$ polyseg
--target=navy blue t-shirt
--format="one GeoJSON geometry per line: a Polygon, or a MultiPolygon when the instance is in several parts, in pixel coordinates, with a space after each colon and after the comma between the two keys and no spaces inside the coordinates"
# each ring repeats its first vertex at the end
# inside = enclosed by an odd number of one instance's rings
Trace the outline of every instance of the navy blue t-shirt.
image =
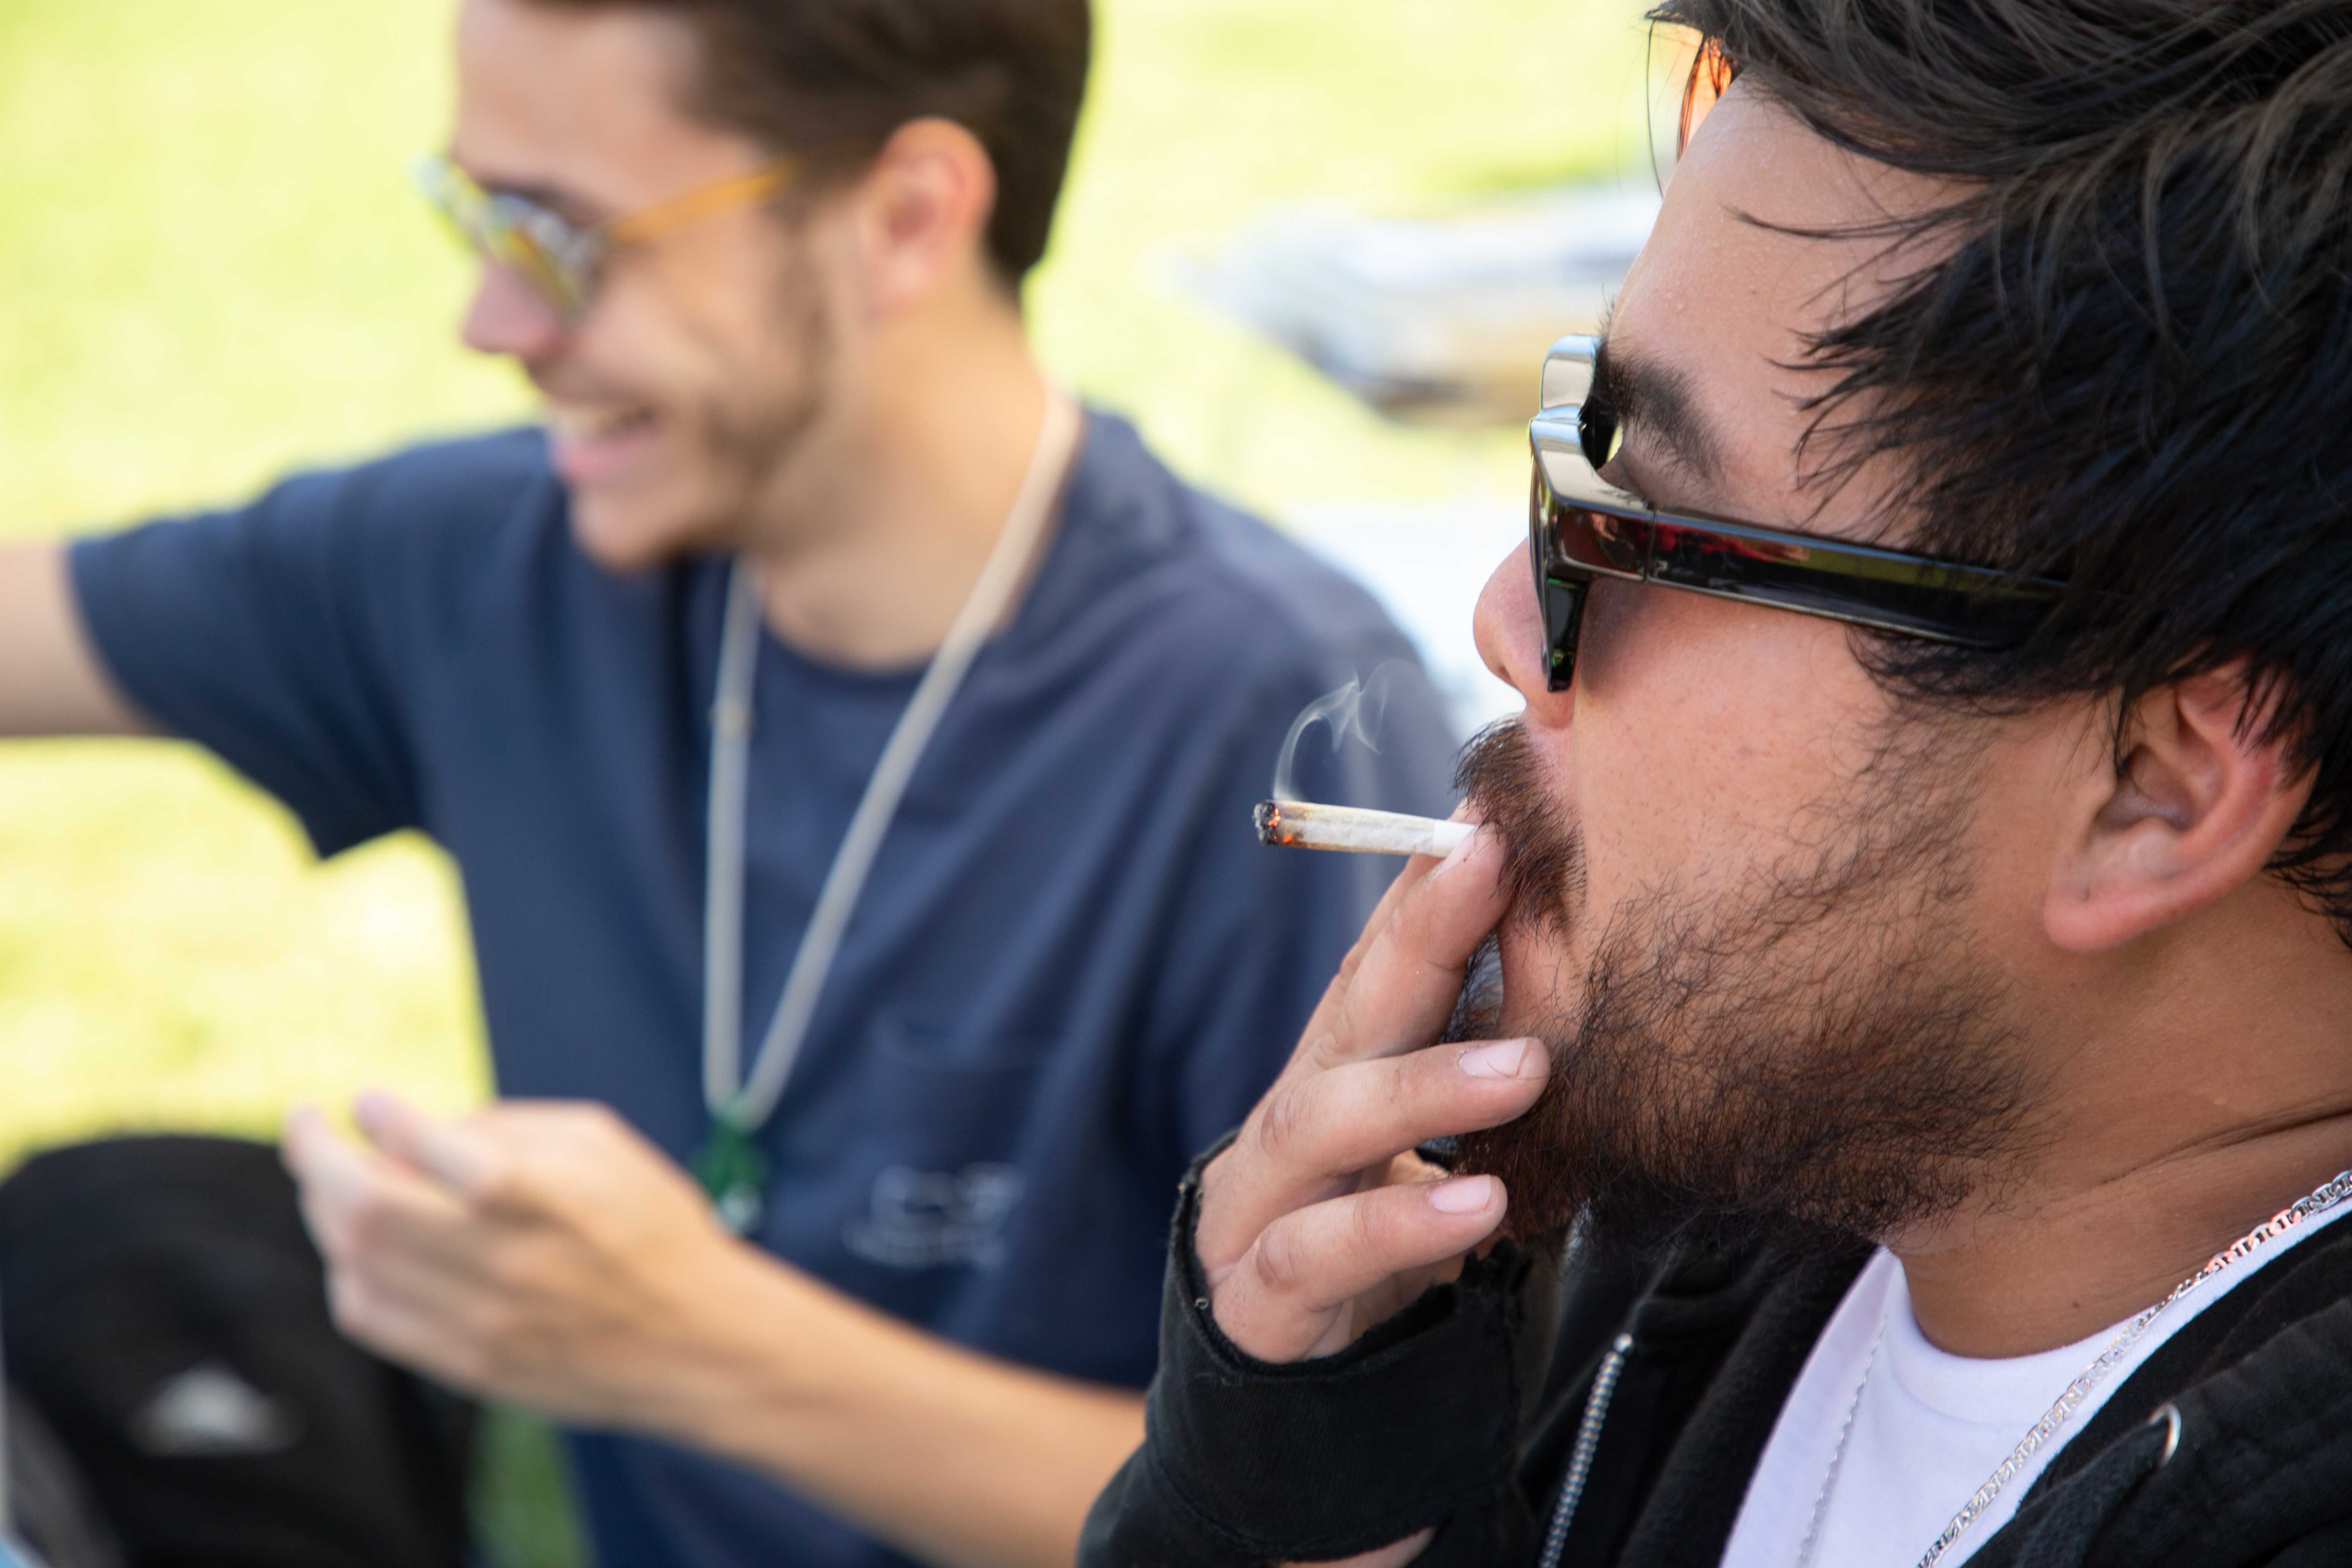
{"type": "MultiPolygon", "coordinates": [[[[929,748],[877,861],[788,1089],[762,1139],[774,1172],[761,1243],[845,1292],[971,1348],[1072,1376],[1140,1387],[1151,1374],[1165,1220],[1188,1157],[1244,1116],[1284,1059],[1393,863],[1260,847],[1249,822],[1294,714],[1348,679],[1396,664],[1379,750],[1312,748],[1322,797],[1442,815],[1450,805],[1448,725],[1404,638],[1365,593],[1265,526],[1181,484],[1118,419],[1094,413],[1052,545],[1013,625],[984,650],[929,748]]],[[[408,826],[430,833],[460,866],[500,1092],[606,1100],[681,1161],[709,1132],[699,1079],[706,784],[725,565],[711,559],[616,576],[579,552],[539,433],[520,432],[415,450],[362,468],[295,478],[246,510],[151,525],[76,546],[72,575],[91,637],[123,689],[154,721],[209,746],[293,810],[322,855],[408,826]]],[[[760,653],[747,861],[746,1055],[763,1029],[832,855],[917,676],[828,668],[767,637],[760,653]]],[[[675,1447],[625,1435],[574,1434],[570,1446],[600,1559],[609,1565],[876,1564],[903,1561],[765,1479],[675,1447]]]]}

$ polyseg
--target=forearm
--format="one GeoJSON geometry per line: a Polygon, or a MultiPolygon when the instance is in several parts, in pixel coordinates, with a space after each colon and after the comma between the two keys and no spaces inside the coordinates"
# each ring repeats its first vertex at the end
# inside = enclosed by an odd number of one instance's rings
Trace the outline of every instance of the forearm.
{"type": "Polygon", "coordinates": [[[109,679],[84,630],[73,599],[65,549],[54,544],[0,546],[0,736],[138,733],[150,729],[109,679]]]}
{"type": "Polygon", "coordinates": [[[746,1248],[704,1294],[690,1343],[679,1342],[659,1401],[666,1436],[757,1468],[913,1556],[954,1568],[1072,1563],[1081,1524],[1095,1496],[1143,1435],[1140,1394],[1060,1378],[977,1354],[899,1322],[746,1248]]]}

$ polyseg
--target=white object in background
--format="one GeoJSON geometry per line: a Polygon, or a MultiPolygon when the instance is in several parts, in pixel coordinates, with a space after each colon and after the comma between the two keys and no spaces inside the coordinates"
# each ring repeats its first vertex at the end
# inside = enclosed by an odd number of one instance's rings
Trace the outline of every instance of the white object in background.
{"type": "Polygon", "coordinates": [[[1521,710],[1520,696],[1486,670],[1475,649],[1471,621],[1479,593],[1506,553],[1526,541],[1525,502],[1511,497],[1418,508],[1332,505],[1302,510],[1284,519],[1297,540],[1336,563],[1372,592],[1412,639],[1462,737],[1521,710]]]}
{"type": "Polygon", "coordinates": [[[1485,205],[1457,216],[1426,220],[1379,219],[1323,204],[1276,210],[1206,255],[1170,252],[1165,267],[1178,290],[1295,353],[1372,405],[1400,419],[1454,424],[1507,424],[1524,420],[1537,402],[1537,380],[1544,348],[1563,333],[1592,331],[1655,221],[1660,198],[1642,174],[1623,182],[1485,205]]]}
{"type": "Polygon", "coordinates": [[[130,1419],[129,1434],[138,1448],[153,1457],[173,1458],[204,1456],[251,1456],[276,1453],[289,1447],[300,1435],[301,1422],[295,1410],[264,1393],[233,1369],[218,1362],[206,1361],[160,1382],[130,1419]]]}

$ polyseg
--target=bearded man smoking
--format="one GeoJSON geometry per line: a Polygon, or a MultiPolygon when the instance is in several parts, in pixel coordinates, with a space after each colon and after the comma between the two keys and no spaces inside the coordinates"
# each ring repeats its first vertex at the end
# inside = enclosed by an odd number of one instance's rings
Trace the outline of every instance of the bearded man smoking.
{"type": "Polygon", "coordinates": [[[2352,5],[2328,0],[1671,0],[1654,15],[1700,35],[1685,147],[1602,344],[1564,343],[1547,370],[1530,552],[1497,570],[1476,612],[1486,659],[1526,695],[1525,714],[1474,748],[1463,772],[1480,831],[1443,862],[1416,861],[1368,926],[1276,1088],[1185,1186],[1144,1445],[1096,1506],[1082,1561],[1875,1568],[1906,1564],[2337,1564],[2352,1555],[2352,5]]]}

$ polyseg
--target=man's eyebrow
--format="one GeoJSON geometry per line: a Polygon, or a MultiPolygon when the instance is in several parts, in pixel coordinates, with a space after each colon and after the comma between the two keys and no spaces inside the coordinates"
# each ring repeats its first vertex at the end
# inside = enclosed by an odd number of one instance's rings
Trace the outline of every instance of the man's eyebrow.
{"type": "Polygon", "coordinates": [[[1687,373],[1615,348],[1604,339],[1594,358],[1593,379],[1604,405],[1613,414],[1629,437],[1638,429],[1647,445],[1655,445],[1670,459],[1694,476],[1710,481],[1721,477],[1720,447],[1715,429],[1696,404],[1687,373]]]}

